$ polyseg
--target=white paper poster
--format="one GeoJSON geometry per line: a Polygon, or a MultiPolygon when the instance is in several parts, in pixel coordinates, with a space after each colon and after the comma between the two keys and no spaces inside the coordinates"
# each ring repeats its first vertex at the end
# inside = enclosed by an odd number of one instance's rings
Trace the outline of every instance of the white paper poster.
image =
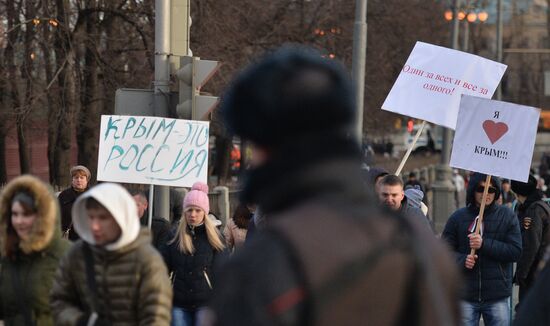
{"type": "Polygon", "coordinates": [[[461,100],[453,146],[450,161],[450,166],[500,177],[507,178],[523,182],[527,182],[532,159],[540,113],[540,109],[510,103],[463,95],[461,100]]]}
{"type": "Polygon", "coordinates": [[[382,106],[382,109],[427,121],[450,128],[455,129],[461,93],[479,97],[491,98],[497,87],[507,67],[506,65],[471,54],[421,42],[417,42],[395,83],[382,106]]]}
{"type": "Polygon", "coordinates": [[[101,125],[98,160],[98,180],[105,181],[187,187],[191,187],[194,182],[198,181],[207,182],[209,135],[209,122],[201,121],[172,119],[159,117],[129,116],[103,115],[101,119],[101,125]]]}

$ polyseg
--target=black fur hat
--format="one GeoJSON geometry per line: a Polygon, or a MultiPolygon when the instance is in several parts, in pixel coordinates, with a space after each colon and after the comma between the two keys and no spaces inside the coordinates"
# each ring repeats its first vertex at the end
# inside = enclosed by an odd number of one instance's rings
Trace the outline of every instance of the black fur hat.
{"type": "Polygon", "coordinates": [[[537,184],[537,180],[534,176],[530,174],[527,183],[520,182],[518,181],[512,180],[511,185],[512,191],[517,194],[523,196],[527,197],[531,194],[536,191],[537,184]]]}
{"type": "Polygon", "coordinates": [[[230,131],[259,145],[271,148],[285,145],[298,137],[315,139],[318,135],[347,135],[351,133],[355,116],[353,89],[347,72],[337,62],[322,57],[320,53],[310,48],[298,46],[286,46],[275,51],[247,69],[236,78],[222,99],[221,113],[230,131]]]}

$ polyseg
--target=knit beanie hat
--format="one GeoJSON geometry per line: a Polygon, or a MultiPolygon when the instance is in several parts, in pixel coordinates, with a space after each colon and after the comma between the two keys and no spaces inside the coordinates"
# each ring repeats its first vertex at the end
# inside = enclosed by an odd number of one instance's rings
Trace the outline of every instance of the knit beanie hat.
{"type": "Polygon", "coordinates": [[[513,180],[512,179],[511,186],[512,189],[516,194],[527,197],[535,191],[537,186],[537,182],[536,178],[532,175],[530,173],[527,183],[520,182],[513,180]]]}
{"type": "Polygon", "coordinates": [[[190,191],[185,195],[183,206],[186,211],[188,207],[193,206],[198,207],[204,210],[205,214],[209,213],[208,185],[202,182],[195,182],[192,187],[190,191]]]}
{"type": "Polygon", "coordinates": [[[90,173],[89,169],[82,165],[76,165],[78,166],[73,166],[70,170],[70,175],[73,176],[76,171],[83,171],[86,176],[88,181],[90,181],[91,177],[91,173],[90,173]]]}

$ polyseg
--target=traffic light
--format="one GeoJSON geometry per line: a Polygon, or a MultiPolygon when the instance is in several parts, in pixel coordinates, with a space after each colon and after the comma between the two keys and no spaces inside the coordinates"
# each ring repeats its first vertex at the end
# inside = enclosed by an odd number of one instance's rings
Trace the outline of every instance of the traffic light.
{"type": "Polygon", "coordinates": [[[180,69],[176,70],[176,75],[179,81],[179,104],[176,106],[178,117],[182,119],[203,120],[208,120],[208,114],[217,104],[220,98],[213,96],[200,95],[200,89],[211,77],[219,68],[220,65],[218,61],[206,60],[202,60],[197,57],[183,56],[180,60],[180,69]]]}

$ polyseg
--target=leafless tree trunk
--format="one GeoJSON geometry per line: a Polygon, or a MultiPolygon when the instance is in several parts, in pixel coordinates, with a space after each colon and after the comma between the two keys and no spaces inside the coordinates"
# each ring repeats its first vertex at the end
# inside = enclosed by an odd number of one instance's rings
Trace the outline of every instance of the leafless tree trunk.
{"type": "MultiPolygon", "coordinates": [[[[22,109],[20,105],[18,83],[19,78],[16,67],[15,50],[15,46],[20,30],[20,21],[19,17],[20,7],[16,9],[15,5],[15,1],[8,1],[6,10],[7,16],[8,36],[8,40],[5,52],[5,62],[8,68],[7,75],[9,86],[8,94],[10,106],[16,111],[16,123],[19,137],[19,128],[20,124],[19,117],[19,111],[22,109]]],[[[23,156],[23,165],[26,161],[24,155],[24,144],[19,143],[19,153],[20,161],[23,156]]],[[[28,166],[21,165],[21,172],[23,173],[28,170],[28,166]]]]}
{"type": "Polygon", "coordinates": [[[70,184],[70,178],[69,171],[71,163],[70,158],[70,152],[72,136],[72,109],[74,93],[73,88],[75,81],[71,76],[71,72],[73,51],[70,38],[70,28],[68,24],[67,9],[69,5],[69,0],[55,0],[57,12],[57,20],[59,24],[54,36],[54,43],[57,77],[57,86],[54,92],[56,98],[59,102],[53,107],[48,116],[48,148],[50,167],[51,180],[57,185],[66,185],[70,184]]]}
{"type": "Polygon", "coordinates": [[[20,105],[17,111],[16,122],[20,168],[22,174],[30,173],[29,147],[26,135],[26,121],[32,109],[34,91],[33,72],[33,59],[37,56],[34,52],[32,43],[34,38],[35,28],[31,22],[35,15],[34,1],[25,1],[25,23],[26,25],[24,37],[24,56],[23,63],[20,74],[21,78],[25,80],[25,97],[20,101],[20,105]]]}
{"type": "MultiPolygon", "coordinates": [[[[76,131],[78,147],[78,163],[87,166],[96,176],[97,165],[98,133],[99,119],[102,107],[99,97],[99,84],[98,80],[99,66],[97,59],[99,57],[98,46],[100,43],[100,33],[98,16],[99,11],[87,13],[84,17],[83,27],[85,31],[84,48],[84,64],[80,69],[83,74],[83,82],[81,86],[81,108],[78,114],[76,131]]],[[[97,1],[88,1],[85,9],[96,8],[98,4],[97,1]]]]}

